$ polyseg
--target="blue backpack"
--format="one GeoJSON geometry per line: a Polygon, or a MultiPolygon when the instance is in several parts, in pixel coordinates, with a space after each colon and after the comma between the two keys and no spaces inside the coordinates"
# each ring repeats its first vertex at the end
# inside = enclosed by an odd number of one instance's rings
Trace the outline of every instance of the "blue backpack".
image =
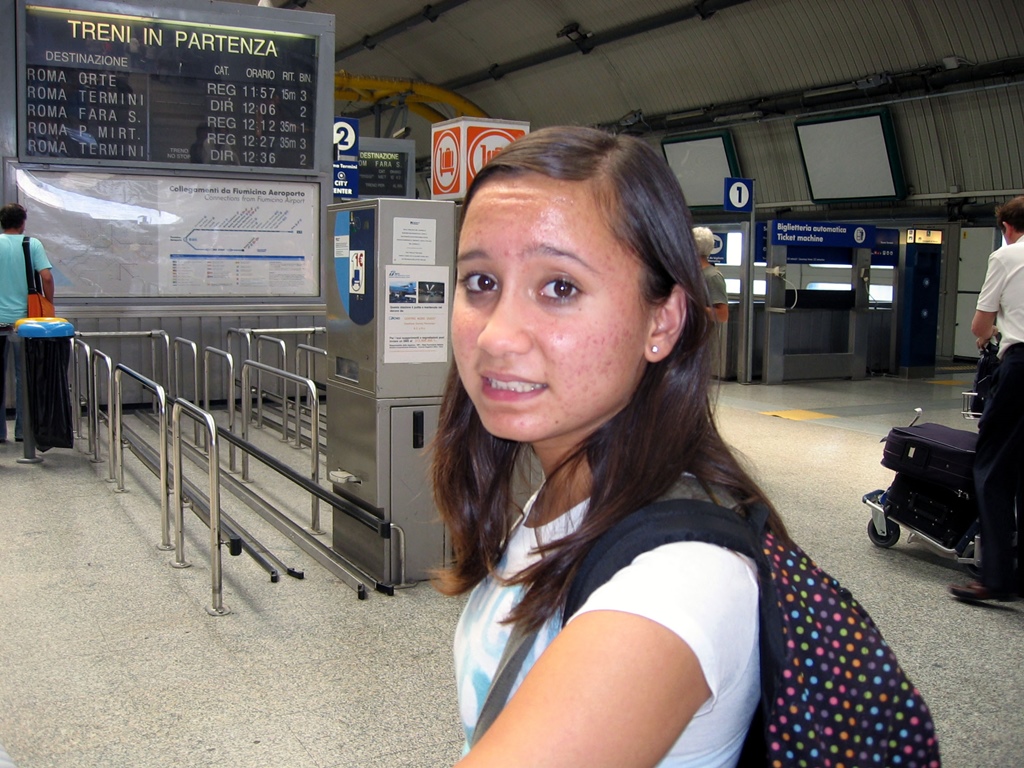
{"type": "Polygon", "coordinates": [[[839,583],[813,563],[799,547],[778,541],[766,528],[768,512],[764,506],[752,506],[749,519],[707,500],[669,499],[653,503],[622,520],[599,539],[582,563],[570,589],[563,615],[566,621],[585,601],[587,596],[643,552],[677,541],[700,541],[722,546],[749,557],[757,564],[760,586],[761,702],[745,743],[739,766],[830,768],[858,766],[937,768],[941,765],[938,744],[929,710],[869,615],[839,583]]]}

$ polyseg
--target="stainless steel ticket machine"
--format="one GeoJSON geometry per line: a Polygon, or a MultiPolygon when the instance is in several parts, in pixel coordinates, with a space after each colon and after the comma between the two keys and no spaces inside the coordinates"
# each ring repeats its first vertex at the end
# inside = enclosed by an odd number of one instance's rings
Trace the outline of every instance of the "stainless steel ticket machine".
{"type": "Polygon", "coordinates": [[[334,507],[332,548],[384,584],[398,585],[428,578],[430,569],[443,565],[445,557],[444,530],[437,517],[429,486],[427,448],[436,430],[442,392],[451,357],[449,335],[455,243],[455,204],[451,202],[380,198],[328,206],[329,225],[334,237],[333,265],[326,266],[327,292],[328,364],[327,471],[335,492],[387,523],[375,531],[342,509],[334,507]]]}

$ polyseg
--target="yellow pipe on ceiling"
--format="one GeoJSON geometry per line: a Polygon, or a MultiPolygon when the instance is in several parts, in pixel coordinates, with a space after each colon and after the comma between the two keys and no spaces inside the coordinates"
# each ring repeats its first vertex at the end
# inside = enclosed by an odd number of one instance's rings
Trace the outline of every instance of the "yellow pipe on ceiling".
{"type": "Polygon", "coordinates": [[[449,118],[426,104],[406,102],[406,105],[410,112],[418,115],[431,123],[441,122],[449,118]]]}
{"type": "Polygon", "coordinates": [[[457,117],[463,116],[487,118],[487,114],[471,101],[453,92],[437,86],[417,81],[354,75],[339,70],[335,75],[335,99],[341,101],[356,101],[376,104],[385,99],[404,96],[404,101],[411,111],[432,122],[438,122],[447,118],[439,111],[427,106],[426,102],[447,104],[455,109],[457,117]]]}

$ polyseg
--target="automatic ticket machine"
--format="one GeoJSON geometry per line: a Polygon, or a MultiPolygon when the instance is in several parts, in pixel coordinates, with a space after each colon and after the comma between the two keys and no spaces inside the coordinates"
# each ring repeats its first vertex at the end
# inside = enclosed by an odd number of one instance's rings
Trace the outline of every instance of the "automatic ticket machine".
{"type": "Polygon", "coordinates": [[[345,509],[333,508],[333,549],[385,585],[427,579],[430,569],[444,564],[445,535],[434,508],[428,478],[427,447],[436,430],[443,387],[450,360],[449,327],[455,245],[455,203],[439,201],[383,198],[341,203],[327,207],[334,242],[333,267],[327,266],[328,383],[327,472],[335,492],[386,524],[374,529],[345,509]]]}
{"type": "Polygon", "coordinates": [[[835,222],[781,221],[768,221],[763,380],[767,385],[794,379],[865,378],[868,350],[869,292],[871,253],[876,234],[874,226],[835,222]],[[787,266],[812,263],[847,264],[852,267],[853,284],[849,290],[828,291],[788,289],[790,282],[786,277],[787,266]]]}

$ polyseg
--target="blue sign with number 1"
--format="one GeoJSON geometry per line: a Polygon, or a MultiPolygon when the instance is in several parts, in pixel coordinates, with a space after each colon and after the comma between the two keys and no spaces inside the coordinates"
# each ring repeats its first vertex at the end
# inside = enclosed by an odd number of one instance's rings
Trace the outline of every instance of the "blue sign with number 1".
{"type": "Polygon", "coordinates": [[[725,183],[725,211],[741,211],[748,213],[754,210],[754,178],[726,178],[725,183]]]}
{"type": "Polygon", "coordinates": [[[753,180],[742,178],[726,178],[724,192],[724,211],[739,212],[751,212],[753,208],[753,180]]]}

